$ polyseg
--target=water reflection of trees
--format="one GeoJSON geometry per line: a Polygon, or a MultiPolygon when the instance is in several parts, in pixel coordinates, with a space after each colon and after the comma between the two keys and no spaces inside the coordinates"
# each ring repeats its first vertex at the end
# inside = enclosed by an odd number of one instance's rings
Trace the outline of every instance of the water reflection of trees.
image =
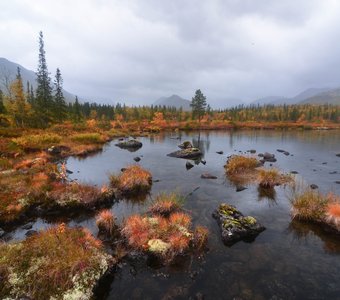
{"type": "Polygon", "coordinates": [[[198,135],[193,137],[192,140],[192,142],[193,146],[200,149],[204,157],[205,152],[208,152],[210,148],[210,133],[208,132],[203,132],[205,133],[198,132],[198,135]]]}
{"type": "Polygon", "coordinates": [[[339,235],[331,231],[326,230],[322,225],[314,223],[305,222],[297,220],[292,220],[288,228],[288,232],[293,234],[293,237],[298,240],[307,239],[311,235],[317,236],[323,242],[323,246],[326,253],[336,254],[340,254],[340,240],[338,239],[339,235]]]}

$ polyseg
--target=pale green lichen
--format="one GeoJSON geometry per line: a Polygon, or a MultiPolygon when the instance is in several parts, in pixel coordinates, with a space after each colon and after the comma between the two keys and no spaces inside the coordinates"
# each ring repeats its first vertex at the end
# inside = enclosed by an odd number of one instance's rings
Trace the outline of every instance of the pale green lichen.
{"type": "Polygon", "coordinates": [[[192,235],[186,227],[180,225],[176,225],[177,228],[182,234],[183,235],[186,237],[191,237],[192,235]]]}
{"type": "Polygon", "coordinates": [[[243,222],[244,222],[249,225],[254,225],[258,222],[257,221],[254,217],[248,216],[243,218],[243,222]]]}
{"type": "Polygon", "coordinates": [[[170,244],[165,242],[160,239],[152,239],[148,241],[149,251],[157,253],[162,254],[166,253],[170,248],[171,246],[170,244]]]}

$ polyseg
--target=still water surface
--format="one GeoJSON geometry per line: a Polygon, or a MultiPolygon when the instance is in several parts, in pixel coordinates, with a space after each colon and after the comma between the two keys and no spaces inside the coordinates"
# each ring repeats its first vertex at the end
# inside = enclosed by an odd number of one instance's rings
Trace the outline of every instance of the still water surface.
{"type": "MultiPolygon", "coordinates": [[[[247,189],[236,193],[235,186],[226,179],[223,168],[228,155],[255,148],[258,153],[267,151],[276,155],[277,161],[273,165],[285,172],[297,171],[299,181],[302,177],[308,184],[317,184],[322,192],[333,192],[340,195],[340,185],[334,182],[340,180],[340,159],[335,154],[340,152],[340,131],[236,131],[209,131],[201,132],[179,133],[180,139],[174,139],[174,134],[163,134],[142,138],[143,147],[134,153],[114,146],[116,140],[106,146],[101,153],[85,159],[69,158],[66,167],[74,172],[70,177],[79,181],[100,185],[108,183],[108,174],[134,163],[133,157],[141,156],[140,165],[151,171],[154,180],[160,180],[153,184],[151,194],[145,201],[139,202],[122,199],[111,208],[120,223],[124,218],[133,213],[145,212],[154,195],[162,191],[176,191],[186,196],[185,209],[192,213],[194,225],[201,224],[209,228],[209,250],[201,257],[187,257],[180,263],[174,266],[157,268],[149,265],[146,261],[127,260],[122,263],[109,286],[104,289],[102,297],[109,299],[202,299],[257,299],[340,299],[340,237],[323,231],[318,226],[291,221],[287,189],[278,186],[269,198],[262,194],[255,185],[249,185],[247,189]],[[211,214],[223,202],[235,205],[243,214],[256,217],[266,228],[252,243],[239,242],[229,248],[221,242],[219,229],[211,214]],[[169,157],[165,155],[178,149],[177,144],[189,139],[204,152],[205,165],[200,163],[187,171],[185,166],[186,160],[169,157]],[[201,174],[207,172],[219,178],[215,180],[200,179],[201,174]],[[282,149],[290,152],[289,157],[275,150],[282,149]],[[223,150],[224,154],[220,155],[215,152],[223,150]]],[[[89,228],[97,235],[94,217],[84,216],[70,221],[69,225],[81,225],[89,228]]],[[[37,220],[33,229],[48,226],[45,221],[37,220]]],[[[12,234],[14,239],[20,239],[23,232],[18,230],[12,234]]]]}

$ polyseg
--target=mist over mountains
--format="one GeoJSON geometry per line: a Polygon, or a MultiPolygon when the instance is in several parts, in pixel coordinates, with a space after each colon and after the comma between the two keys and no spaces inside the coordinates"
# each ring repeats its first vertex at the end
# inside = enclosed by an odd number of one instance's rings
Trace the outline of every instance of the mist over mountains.
{"type": "MultiPolygon", "coordinates": [[[[217,107],[211,104],[213,99],[207,99],[207,101],[214,109],[221,108],[228,108],[240,105],[246,105],[250,104],[255,105],[281,105],[285,104],[289,105],[294,104],[327,104],[340,105],[340,88],[309,88],[291,98],[279,96],[270,96],[261,98],[249,103],[246,103],[240,99],[231,98],[227,98],[217,107]]],[[[0,57],[0,89],[6,93],[6,87],[4,83],[6,77],[10,80],[14,80],[17,72],[17,67],[20,67],[22,78],[23,78],[24,88],[26,88],[27,81],[35,89],[37,85],[35,72],[24,67],[16,63],[0,57]]],[[[178,95],[174,94],[168,97],[165,96],[160,98],[153,103],[154,106],[161,106],[181,108],[185,111],[190,111],[191,109],[190,105],[191,101],[183,98],[178,95]]],[[[75,99],[75,95],[63,89],[65,100],[72,103],[75,99]]]]}
{"type": "Polygon", "coordinates": [[[327,88],[310,88],[303,91],[295,96],[291,98],[276,96],[271,96],[263,98],[257,99],[250,104],[254,104],[267,105],[269,104],[274,105],[281,105],[285,104],[289,105],[296,104],[327,104],[325,103],[336,105],[340,105],[340,88],[335,89],[327,88]]]}

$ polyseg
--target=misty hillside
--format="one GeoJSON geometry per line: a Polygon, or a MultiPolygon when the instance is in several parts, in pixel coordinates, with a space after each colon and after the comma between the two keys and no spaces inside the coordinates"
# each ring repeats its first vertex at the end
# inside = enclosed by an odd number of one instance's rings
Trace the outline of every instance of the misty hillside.
{"type": "Polygon", "coordinates": [[[192,103],[188,100],[186,100],[177,95],[173,95],[169,97],[162,97],[153,103],[154,106],[158,106],[175,107],[176,107],[178,110],[181,106],[184,111],[188,111],[191,110],[190,103],[192,103]]]}
{"type": "Polygon", "coordinates": [[[317,94],[317,95],[310,97],[300,102],[302,104],[307,104],[305,103],[312,104],[324,104],[326,103],[336,105],[340,105],[340,89],[332,89],[334,90],[329,90],[325,92],[317,94]]]}
{"type": "Polygon", "coordinates": [[[287,105],[296,104],[323,104],[327,103],[332,104],[340,104],[340,89],[333,90],[328,88],[310,88],[303,91],[295,96],[291,98],[287,98],[278,96],[267,97],[255,100],[250,104],[256,104],[265,105],[269,104],[274,105],[278,105],[289,104],[287,105]]]}
{"type": "MultiPolygon", "coordinates": [[[[6,92],[6,88],[4,85],[4,80],[6,76],[10,81],[11,81],[15,79],[17,72],[17,67],[21,68],[20,69],[23,81],[24,89],[26,90],[27,81],[32,85],[35,90],[37,86],[36,79],[36,75],[34,71],[29,70],[18,64],[10,61],[4,58],[0,58],[0,88],[5,94],[6,92]]],[[[75,99],[75,95],[72,94],[64,90],[63,91],[66,102],[73,102],[75,99]]],[[[53,83],[53,78],[52,81],[53,83]]]]}

